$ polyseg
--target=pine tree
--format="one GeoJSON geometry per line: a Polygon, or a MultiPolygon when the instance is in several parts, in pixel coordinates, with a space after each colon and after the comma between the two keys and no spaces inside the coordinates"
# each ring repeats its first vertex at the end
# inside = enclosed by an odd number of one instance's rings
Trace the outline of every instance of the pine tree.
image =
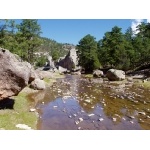
{"type": "Polygon", "coordinates": [[[83,67],[84,68],[86,72],[91,72],[95,69],[99,68],[100,66],[100,65],[97,54],[97,43],[95,39],[95,37],[94,37],[89,34],[87,35],[80,40],[78,46],[77,44],[77,49],[78,49],[77,53],[79,60],[79,65],[83,67]]]}

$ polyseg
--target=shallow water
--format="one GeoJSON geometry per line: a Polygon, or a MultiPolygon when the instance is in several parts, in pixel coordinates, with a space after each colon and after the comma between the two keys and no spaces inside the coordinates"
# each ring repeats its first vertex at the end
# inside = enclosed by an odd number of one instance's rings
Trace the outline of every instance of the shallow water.
{"type": "Polygon", "coordinates": [[[102,79],[94,79],[90,80],[83,77],[78,76],[74,75],[68,75],[63,79],[58,79],[56,83],[54,83],[52,87],[49,88],[44,91],[41,91],[35,94],[30,95],[30,100],[34,101],[36,107],[40,115],[38,123],[38,130],[76,130],[78,129],[83,130],[143,130],[150,129],[150,91],[136,86],[128,82],[124,83],[120,82],[116,82],[102,81],[102,79]]]}

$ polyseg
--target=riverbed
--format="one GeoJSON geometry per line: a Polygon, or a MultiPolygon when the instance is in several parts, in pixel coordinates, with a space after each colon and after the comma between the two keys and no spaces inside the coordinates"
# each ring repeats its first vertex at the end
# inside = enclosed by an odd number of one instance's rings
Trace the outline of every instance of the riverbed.
{"type": "Polygon", "coordinates": [[[66,77],[62,79],[58,79],[53,85],[45,90],[29,96],[29,100],[34,101],[34,104],[39,114],[39,120],[37,126],[37,130],[150,130],[150,90],[136,85],[131,82],[111,82],[107,80],[99,79],[91,79],[76,75],[66,75],[66,77]]]}

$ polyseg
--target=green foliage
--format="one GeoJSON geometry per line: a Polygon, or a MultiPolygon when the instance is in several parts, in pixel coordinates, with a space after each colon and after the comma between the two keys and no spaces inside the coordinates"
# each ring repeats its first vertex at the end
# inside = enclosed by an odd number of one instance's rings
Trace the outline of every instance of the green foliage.
{"type": "Polygon", "coordinates": [[[97,43],[95,39],[95,37],[94,37],[89,34],[88,34],[79,41],[79,45],[77,45],[77,49],[78,49],[77,53],[79,60],[79,65],[80,65],[84,68],[86,72],[91,72],[95,69],[99,68],[100,66],[100,65],[97,55],[97,43]]]}
{"type": "Polygon", "coordinates": [[[34,52],[35,52],[37,47],[40,46],[41,42],[39,38],[40,32],[41,34],[41,29],[37,22],[37,20],[27,19],[23,19],[25,20],[22,20],[21,24],[17,26],[18,28],[18,32],[20,33],[16,34],[19,36],[19,39],[21,46],[22,47],[24,52],[22,52],[22,55],[23,59],[27,60],[28,62],[33,63],[34,61],[34,52]]]}
{"type": "MultiPolygon", "coordinates": [[[[76,47],[78,50],[77,54],[79,59],[79,65],[83,67],[87,72],[91,72],[95,69],[101,67],[103,68],[110,67],[118,69],[128,70],[137,68],[139,65],[146,64],[150,63],[150,23],[144,23],[137,26],[138,33],[136,34],[133,33],[131,28],[128,28],[126,32],[122,34],[121,28],[117,27],[118,26],[113,27],[111,31],[105,33],[104,37],[97,42],[94,37],[88,34],[80,40],[78,45],[76,47]]],[[[63,44],[47,38],[40,37],[41,28],[36,19],[24,19],[20,24],[16,24],[15,20],[1,19],[0,22],[0,47],[8,49],[13,53],[19,55],[22,59],[27,61],[38,66],[43,66],[47,60],[44,56],[45,53],[50,54],[55,62],[58,58],[62,57],[67,54],[70,49],[72,45],[67,43],[63,44]],[[39,58],[39,56],[34,54],[38,53],[37,52],[42,54],[43,56],[39,58]]]]}
{"type": "Polygon", "coordinates": [[[42,40],[42,44],[37,48],[37,51],[45,53],[43,52],[48,52],[52,57],[54,61],[55,59],[55,61],[60,57],[62,57],[68,53],[69,49],[69,48],[65,46],[68,44],[62,44],[50,39],[41,37],[40,39],[42,40]]]}
{"type": "Polygon", "coordinates": [[[56,51],[52,51],[52,59],[55,61],[57,61],[59,58],[60,57],[58,51],[54,50],[56,51]]]}
{"type": "Polygon", "coordinates": [[[37,58],[36,61],[36,66],[38,67],[42,67],[46,64],[47,58],[45,56],[41,56],[37,58]]]}

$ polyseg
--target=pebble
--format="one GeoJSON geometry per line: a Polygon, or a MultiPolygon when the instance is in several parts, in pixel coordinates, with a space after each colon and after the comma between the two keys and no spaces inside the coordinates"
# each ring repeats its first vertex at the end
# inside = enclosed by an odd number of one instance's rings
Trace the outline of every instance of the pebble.
{"type": "Polygon", "coordinates": [[[150,119],[150,116],[148,116],[146,117],[150,119]]]}
{"type": "Polygon", "coordinates": [[[70,115],[67,117],[72,118],[72,116],[70,115]]]}
{"type": "Polygon", "coordinates": [[[82,127],[78,127],[78,130],[82,129],[80,128],[82,127]]]}
{"type": "Polygon", "coordinates": [[[44,102],[41,103],[44,104],[44,102]]]}
{"type": "Polygon", "coordinates": [[[123,118],[121,119],[125,120],[127,119],[123,118]]]}
{"type": "Polygon", "coordinates": [[[37,110],[33,108],[32,109],[31,107],[30,112],[35,112],[37,110]]]}
{"type": "Polygon", "coordinates": [[[139,114],[146,115],[145,112],[138,112],[139,114]]]}
{"type": "Polygon", "coordinates": [[[114,123],[117,119],[115,118],[113,118],[114,123]]]}
{"type": "Polygon", "coordinates": [[[133,116],[132,116],[128,116],[132,119],[136,118],[133,116]]]}
{"type": "Polygon", "coordinates": [[[105,120],[102,118],[97,119],[100,121],[101,121],[105,120]]]}
{"type": "Polygon", "coordinates": [[[57,108],[59,106],[53,106],[53,108],[57,108]]]}
{"type": "Polygon", "coordinates": [[[89,103],[91,102],[90,99],[83,100],[86,102],[89,103]]]}
{"type": "Polygon", "coordinates": [[[75,117],[78,115],[74,114],[72,115],[75,117]]]}
{"type": "Polygon", "coordinates": [[[94,114],[90,114],[87,116],[94,116],[94,114]]]}
{"type": "Polygon", "coordinates": [[[83,120],[83,118],[79,118],[79,121],[82,122],[83,120]]]}
{"type": "Polygon", "coordinates": [[[135,122],[131,121],[129,122],[133,124],[135,122]]]}
{"type": "Polygon", "coordinates": [[[75,121],[76,126],[78,123],[79,125],[79,121],[75,121]]]}

